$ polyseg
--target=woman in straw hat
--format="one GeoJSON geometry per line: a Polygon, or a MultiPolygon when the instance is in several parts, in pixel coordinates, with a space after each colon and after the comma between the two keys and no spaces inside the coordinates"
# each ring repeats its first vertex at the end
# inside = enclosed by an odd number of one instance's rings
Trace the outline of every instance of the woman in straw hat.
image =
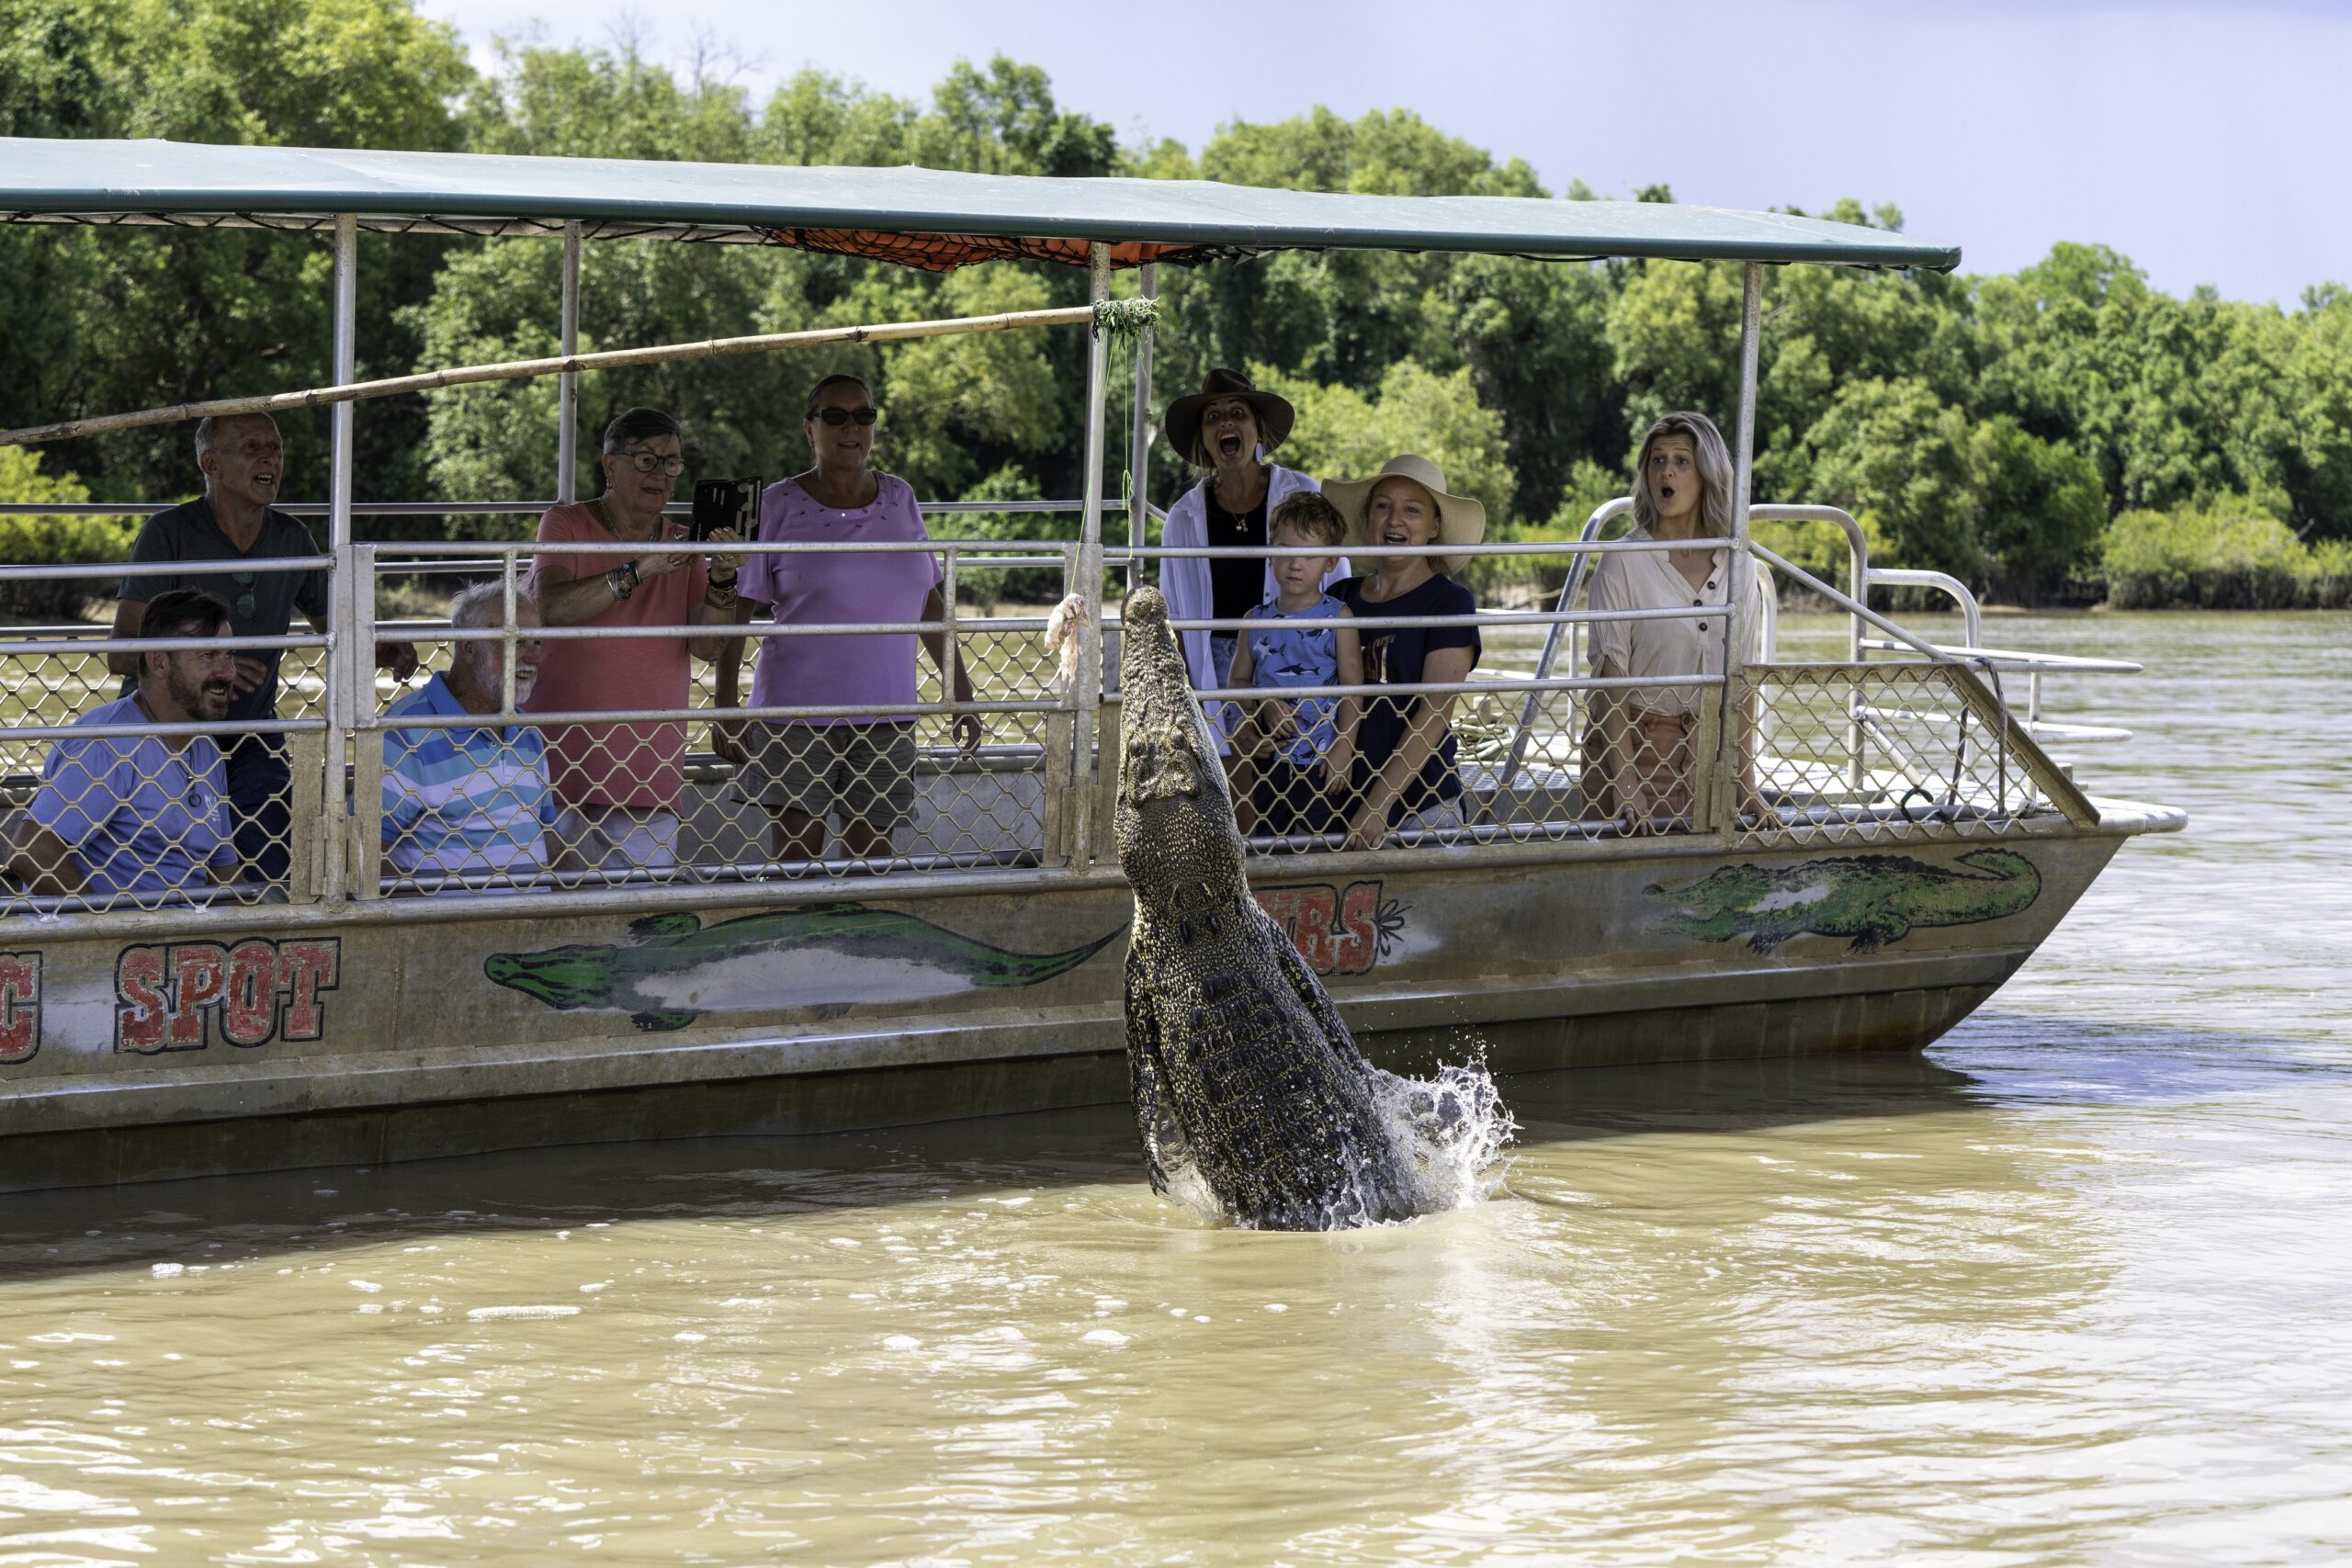
{"type": "MultiPolygon", "coordinates": [[[[1329,482],[1323,490],[1350,523],[1350,547],[1377,561],[1367,574],[1344,580],[1330,590],[1356,617],[1463,617],[1458,624],[1406,627],[1363,626],[1358,633],[1365,684],[1392,685],[1466,682],[1482,651],[1473,594],[1451,577],[1464,558],[1442,553],[1442,547],[1472,546],[1483,539],[1486,512],[1477,499],[1448,492],[1442,469],[1423,457],[1408,455],[1393,458],[1371,479],[1329,482]]],[[[1424,693],[1365,702],[1355,735],[1354,795],[1348,813],[1351,847],[1374,847],[1396,829],[1460,826],[1457,745],[1450,726],[1455,694],[1424,693]]]]}
{"type": "MultiPolygon", "coordinates": [[[[1724,548],[1605,553],[1593,570],[1589,604],[1594,612],[1652,611],[1689,607],[1714,614],[1646,621],[1598,620],[1589,628],[1593,675],[1679,682],[1597,693],[1585,742],[1584,786],[1590,816],[1640,834],[1659,830],[1690,816],[1694,798],[1694,744],[1702,681],[1720,682],[1728,638],[1729,558],[1724,548]]],[[[1638,451],[1633,499],[1636,525],[1629,541],[1728,537],[1732,532],[1733,461],[1716,427],[1703,414],[1673,412],[1649,427],[1638,451]]],[[[1751,626],[1762,626],[1762,606],[1751,604],[1751,626]]],[[[1760,575],[1750,580],[1757,600],[1767,591],[1760,575]]]]}
{"type": "MultiPolygon", "coordinates": [[[[1292,429],[1295,411],[1283,398],[1259,389],[1238,372],[1221,368],[1209,370],[1198,393],[1176,399],[1167,410],[1163,426],[1173,448],[1193,465],[1211,471],[1169,509],[1161,540],[1167,547],[1267,547],[1269,513],[1292,494],[1317,490],[1316,479],[1265,459],[1292,429]]],[[[1172,619],[1241,619],[1277,592],[1270,563],[1242,558],[1163,558],[1159,581],[1172,619]]],[[[1226,686],[1239,634],[1233,631],[1188,630],[1179,633],[1195,690],[1226,686]]],[[[1342,558],[1326,582],[1345,575],[1349,567],[1342,558]]],[[[1230,718],[1219,713],[1221,729],[1230,730],[1230,718]]]]}

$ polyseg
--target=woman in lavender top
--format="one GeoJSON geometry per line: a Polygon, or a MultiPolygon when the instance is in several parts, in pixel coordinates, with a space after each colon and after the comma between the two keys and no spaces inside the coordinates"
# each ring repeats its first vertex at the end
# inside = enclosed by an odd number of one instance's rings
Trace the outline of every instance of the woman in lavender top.
{"type": "MultiPolygon", "coordinates": [[[[915,633],[763,637],[753,682],[752,706],[834,705],[871,708],[853,715],[729,726],[719,749],[739,760],[738,792],[771,813],[774,852],[787,862],[822,858],[828,818],[839,812],[842,855],[857,861],[888,858],[894,831],[911,815],[917,755],[913,714],[896,710],[917,700],[915,633]]],[[[929,538],[910,486],[868,467],[878,412],[863,379],[835,374],[820,380],[809,394],[803,427],[816,462],[810,469],[769,487],[762,498],[759,543],[910,542],[929,538]]],[[[770,607],[777,622],[808,625],[938,621],[944,614],[939,558],[921,551],[751,554],[741,571],[739,620],[770,607]]],[[[963,751],[976,750],[983,733],[977,715],[956,715],[951,728],[963,751]]],[[[966,666],[954,660],[954,700],[974,701],[966,666]]],[[[946,666],[944,633],[920,634],[935,665],[946,666]]]]}

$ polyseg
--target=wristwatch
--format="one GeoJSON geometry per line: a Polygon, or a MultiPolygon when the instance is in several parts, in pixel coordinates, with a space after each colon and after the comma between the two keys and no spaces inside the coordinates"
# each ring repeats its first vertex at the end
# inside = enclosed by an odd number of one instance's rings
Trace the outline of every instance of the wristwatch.
{"type": "Polygon", "coordinates": [[[634,561],[628,561],[606,572],[606,581],[616,602],[626,601],[631,596],[639,581],[639,575],[634,561]]]}

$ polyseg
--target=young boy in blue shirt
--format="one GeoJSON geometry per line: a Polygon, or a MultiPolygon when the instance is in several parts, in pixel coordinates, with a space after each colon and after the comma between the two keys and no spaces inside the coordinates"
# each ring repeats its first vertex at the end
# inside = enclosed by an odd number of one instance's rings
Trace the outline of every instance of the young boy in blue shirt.
{"type": "MultiPolygon", "coordinates": [[[[1277,593],[1250,612],[1228,677],[1232,687],[1276,690],[1360,684],[1363,678],[1358,639],[1349,609],[1319,586],[1337,561],[1347,526],[1340,512],[1321,495],[1308,491],[1286,498],[1269,517],[1269,544],[1280,547],[1329,547],[1328,555],[1275,557],[1271,563],[1277,593]]],[[[1248,702],[1234,738],[1234,789],[1238,824],[1245,835],[1319,835],[1339,829],[1343,814],[1337,797],[1349,787],[1357,699],[1310,696],[1248,702]]]]}

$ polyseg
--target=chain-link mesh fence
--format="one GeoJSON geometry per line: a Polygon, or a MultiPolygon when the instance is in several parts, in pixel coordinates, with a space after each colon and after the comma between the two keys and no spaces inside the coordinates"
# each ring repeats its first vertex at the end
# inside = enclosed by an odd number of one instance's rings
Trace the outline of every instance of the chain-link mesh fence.
{"type": "MultiPolygon", "coordinates": [[[[378,881],[359,895],[694,885],[916,870],[1037,867],[1048,856],[1045,766],[1055,715],[1070,707],[1040,646],[1043,619],[958,615],[953,594],[957,557],[1067,571],[1069,546],[944,541],[924,552],[946,558],[941,621],[780,626],[767,620],[666,628],[517,628],[513,637],[525,671],[571,658],[611,671],[615,660],[681,669],[669,703],[590,709],[601,682],[567,680],[568,712],[520,695],[512,725],[495,722],[503,622],[490,630],[447,632],[420,647],[430,669],[402,692],[381,690],[362,728],[374,734],[353,800],[356,819],[380,819],[378,881]],[[785,641],[842,640],[846,654],[798,660],[797,668],[834,671],[759,697],[762,649],[785,641]],[[903,662],[883,684],[910,694],[903,701],[872,702],[871,660],[903,662]],[[451,694],[469,660],[478,672],[469,704],[451,694]]],[[[499,547],[523,574],[534,547],[499,547]]]]}
{"type": "MultiPolygon", "coordinates": [[[[78,624],[13,626],[0,641],[0,912],[48,914],[151,909],[197,903],[280,901],[292,896],[301,845],[295,829],[296,754],[314,756],[322,722],[322,639],[299,627],[294,637],[114,637],[106,627],[78,624]],[[222,716],[249,692],[276,690],[275,716],[237,720],[222,716]]],[[[60,579],[55,592],[110,602],[121,568],[6,569],[28,580],[60,579]]],[[[173,573],[229,605],[255,570],[247,563],[173,562],[173,573]]],[[[319,770],[312,761],[305,777],[315,794],[319,770]]]]}
{"type": "MultiPolygon", "coordinates": [[[[1072,544],[935,540],[919,547],[944,562],[939,620],[627,628],[509,626],[503,594],[490,625],[454,628],[429,611],[466,581],[524,579],[537,545],[356,546],[342,583],[356,649],[380,639],[413,643],[421,667],[407,679],[355,670],[336,704],[321,638],[238,639],[237,654],[280,650],[275,720],[171,727],[134,705],[107,660],[137,654],[89,625],[18,626],[0,647],[0,752],[10,866],[0,910],[47,914],[161,908],[194,901],[573,893],[940,871],[1047,870],[1102,858],[1115,762],[1088,763],[1088,694],[1066,689],[1042,640],[1043,616],[977,616],[956,600],[957,573],[1019,568],[1076,582],[1072,544]],[[664,700],[557,712],[526,699],[532,672],[590,647],[605,659],[668,660],[686,671],[664,700]],[[904,701],[881,704],[809,682],[763,695],[755,670],[769,643],[848,637],[875,657],[905,661],[904,701]]],[[[1836,841],[2001,832],[2052,807],[2050,766],[1981,687],[1944,662],[1751,667],[1736,676],[1596,680],[1578,670],[1578,634],[1601,618],[1589,611],[1481,611],[1478,629],[1564,629],[1567,663],[1497,659],[1462,681],[1226,688],[1203,693],[1235,740],[1228,766],[1240,823],[1259,855],[1725,830],[1749,841],[1836,841]],[[1378,714],[1414,756],[1385,769],[1363,738],[1378,714]]],[[[1103,701],[1116,704],[1116,614],[1103,622],[1103,701]]]]}
{"type": "Polygon", "coordinates": [[[1519,695],[1499,691],[1476,693],[1464,700],[1457,723],[1466,781],[1477,802],[1472,822],[1495,827],[1511,837],[1594,840],[1703,828],[1721,706],[1718,682],[1687,680],[1646,684],[1587,679],[1569,686],[1519,695]]]}
{"type": "Polygon", "coordinates": [[[1632,725],[1611,750],[1600,715],[1630,711],[1613,688],[1562,677],[1538,682],[1508,677],[1448,683],[1399,683],[1352,699],[1294,693],[1230,692],[1225,700],[1236,715],[1228,772],[1239,826],[1263,853],[1339,846],[1394,848],[1437,842],[1583,839],[1691,829],[1702,731],[1700,713],[1632,725]],[[1345,739],[1373,704],[1388,705],[1407,737],[1383,764],[1345,739]],[[1418,761],[1394,761],[1424,726],[1418,761]],[[1328,731],[1316,726],[1316,705],[1337,709],[1328,731]]]}
{"type": "Polygon", "coordinates": [[[1743,838],[1778,842],[1859,843],[1906,838],[1998,834],[2055,809],[2051,791],[2065,786],[2007,713],[1959,665],[1920,662],[1780,666],[1753,668],[1736,683],[1758,739],[1747,775],[1754,796],[1736,822],[1743,838]]]}

